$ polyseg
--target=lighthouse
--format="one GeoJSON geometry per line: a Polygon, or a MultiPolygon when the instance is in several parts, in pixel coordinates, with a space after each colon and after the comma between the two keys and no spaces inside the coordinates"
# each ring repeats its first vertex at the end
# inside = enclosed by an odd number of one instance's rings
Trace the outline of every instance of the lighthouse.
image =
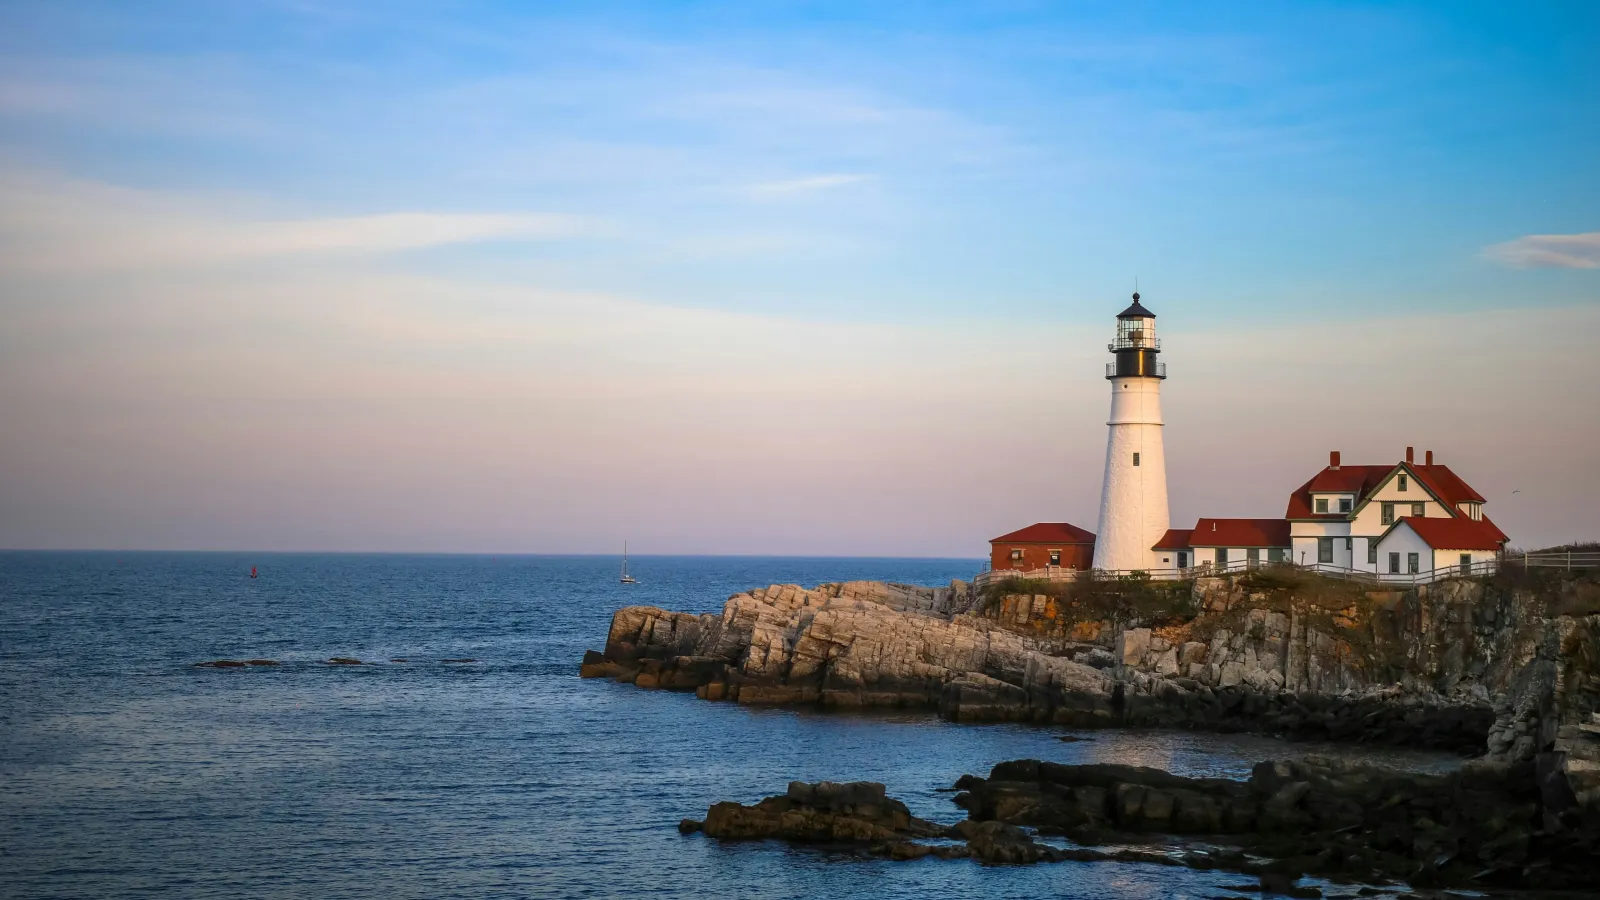
{"type": "Polygon", "coordinates": [[[1112,390],[1108,440],[1101,507],[1093,558],[1093,568],[1105,570],[1152,570],[1155,557],[1153,549],[1170,527],[1163,443],[1163,426],[1159,389],[1166,376],[1164,363],[1158,361],[1160,345],[1155,333],[1155,315],[1140,304],[1140,295],[1135,291],[1132,305],[1118,315],[1115,339],[1108,347],[1115,361],[1107,364],[1106,376],[1112,390]]]}

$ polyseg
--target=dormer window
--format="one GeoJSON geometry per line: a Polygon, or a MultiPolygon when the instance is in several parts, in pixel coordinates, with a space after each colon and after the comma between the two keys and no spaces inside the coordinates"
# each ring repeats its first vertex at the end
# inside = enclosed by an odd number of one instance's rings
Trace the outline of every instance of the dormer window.
{"type": "Polygon", "coordinates": [[[1329,500],[1326,498],[1317,498],[1315,501],[1315,512],[1318,514],[1325,514],[1329,512],[1329,500]]]}
{"type": "Polygon", "coordinates": [[[1351,498],[1341,498],[1339,501],[1339,513],[1349,513],[1352,509],[1353,503],[1351,498]]]}

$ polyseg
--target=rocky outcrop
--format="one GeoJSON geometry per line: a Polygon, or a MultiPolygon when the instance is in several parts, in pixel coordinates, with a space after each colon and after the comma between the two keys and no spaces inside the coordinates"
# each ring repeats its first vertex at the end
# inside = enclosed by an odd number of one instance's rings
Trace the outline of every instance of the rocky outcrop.
{"type": "Polygon", "coordinates": [[[1129,861],[1237,871],[1260,876],[1258,889],[1298,896],[1320,897],[1319,890],[1295,886],[1304,874],[1348,883],[1405,881],[1416,887],[1443,887],[1589,890],[1600,878],[1600,829],[1592,819],[1573,827],[1547,827],[1534,765],[1473,764],[1448,775],[1424,775],[1315,757],[1256,764],[1249,781],[1181,777],[1156,769],[1110,764],[1075,766],[1028,760],[1000,763],[986,777],[962,776],[954,802],[968,811],[967,819],[949,827],[914,817],[878,783],[791,783],[787,792],[748,806],[727,802],[712,805],[704,821],[684,820],[678,828],[725,840],[779,839],[796,843],[841,846],[892,859],[969,858],[988,864],[1028,864],[1065,861],[1129,861]]]}
{"type": "Polygon", "coordinates": [[[769,797],[748,807],[731,801],[714,804],[703,821],[685,819],[678,825],[681,832],[703,831],[707,836],[727,840],[780,839],[800,843],[827,844],[887,844],[917,838],[943,836],[947,828],[912,816],[904,803],[886,796],[884,784],[870,782],[830,783],[791,782],[786,794],[769,797]]]}
{"type": "Polygon", "coordinates": [[[1032,760],[1001,763],[985,778],[963,777],[956,800],[975,822],[997,822],[1069,837],[1082,844],[1126,841],[1150,834],[1188,836],[1228,845],[1271,860],[1264,870],[1294,876],[1304,873],[1350,880],[1404,880],[1415,886],[1447,886],[1588,889],[1600,880],[1600,829],[1593,820],[1563,828],[1547,827],[1534,765],[1471,764],[1448,775],[1413,774],[1319,757],[1257,764],[1248,782],[1184,778],[1158,770],[1117,765],[1070,766],[1032,760]]]}
{"type": "Polygon", "coordinates": [[[1578,579],[1557,588],[1463,579],[1402,591],[1373,591],[1289,569],[1170,585],[1086,582],[1042,593],[978,591],[959,580],[939,589],[858,581],[808,589],[781,584],[729,597],[720,615],[676,613],[652,607],[628,607],[615,614],[604,651],[587,653],[580,672],[652,688],[694,690],[704,699],[756,704],[814,704],[835,708],[922,707],[960,721],[1029,721],[1077,727],[1128,725],[1259,731],[1294,738],[1384,742],[1480,753],[1487,749],[1505,763],[1548,753],[1575,796],[1597,800],[1596,648],[1600,625],[1549,598],[1589,583],[1578,579]]]}
{"type": "MultiPolygon", "coordinates": [[[[843,848],[898,860],[970,858],[988,865],[1031,864],[1043,862],[1116,860],[1176,864],[1166,853],[1125,848],[1115,852],[1053,846],[1037,841],[1031,831],[997,820],[966,820],[949,827],[912,816],[903,803],[886,795],[884,785],[878,783],[791,782],[785,795],[772,796],[749,806],[723,801],[711,806],[704,820],[683,819],[678,826],[680,833],[704,832],[709,837],[730,841],[781,840],[796,844],[843,848]]],[[[1231,861],[1247,866],[1242,854],[1231,861]]]]}

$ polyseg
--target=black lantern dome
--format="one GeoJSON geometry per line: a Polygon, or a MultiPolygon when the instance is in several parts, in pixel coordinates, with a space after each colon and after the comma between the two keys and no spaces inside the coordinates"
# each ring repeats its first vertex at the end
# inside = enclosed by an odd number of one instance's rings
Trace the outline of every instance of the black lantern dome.
{"type": "Polygon", "coordinates": [[[1132,295],[1133,303],[1116,317],[1119,319],[1142,318],[1154,319],[1156,316],[1140,304],[1140,294],[1135,291],[1132,295]]]}

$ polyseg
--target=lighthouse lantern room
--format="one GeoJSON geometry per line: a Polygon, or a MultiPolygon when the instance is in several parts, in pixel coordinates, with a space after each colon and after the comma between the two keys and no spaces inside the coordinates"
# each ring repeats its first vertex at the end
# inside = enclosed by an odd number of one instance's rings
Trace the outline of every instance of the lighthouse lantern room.
{"type": "Polygon", "coordinates": [[[1155,547],[1169,528],[1169,518],[1159,388],[1166,375],[1164,363],[1159,362],[1160,344],[1155,332],[1155,315],[1140,304],[1140,295],[1134,292],[1132,305],[1118,315],[1115,340],[1107,347],[1114,356],[1105,376],[1111,382],[1112,398],[1103,493],[1093,564],[1096,569],[1119,571],[1154,569],[1155,547]]]}

